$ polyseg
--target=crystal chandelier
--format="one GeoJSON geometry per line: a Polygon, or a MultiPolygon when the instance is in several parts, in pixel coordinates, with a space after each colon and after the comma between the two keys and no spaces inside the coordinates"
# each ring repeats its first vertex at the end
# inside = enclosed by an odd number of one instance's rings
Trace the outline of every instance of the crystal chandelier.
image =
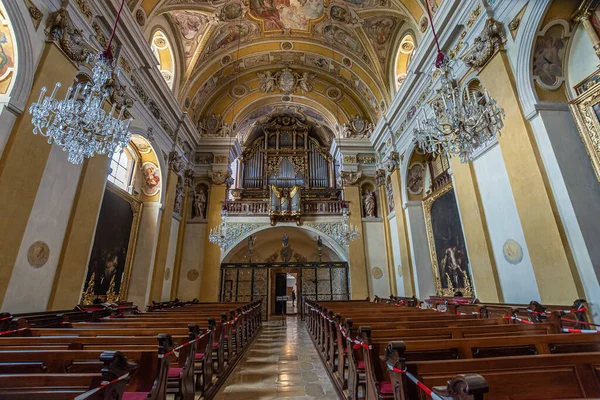
{"type": "Polygon", "coordinates": [[[221,211],[221,217],[222,221],[217,227],[211,228],[209,236],[209,241],[214,244],[216,244],[223,250],[227,249],[231,244],[233,240],[233,236],[228,232],[227,220],[228,216],[228,212],[226,204],[224,204],[221,211]]]}
{"type": "Polygon", "coordinates": [[[85,158],[90,158],[97,154],[110,154],[122,150],[130,141],[131,134],[128,130],[132,119],[124,119],[125,105],[118,109],[116,104],[111,105],[108,98],[110,94],[107,84],[113,76],[115,69],[115,61],[112,56],[110,48],[125,1],[123,1],[117,16],[111,37],[104,51],[89,57],[87,61],[92,65],[92,78],[93,82],[81,83],[69,88],[64,99],[60,100],[55,99],[56,93],[61,86],[60,82],[56,83],[51,96],[45,96],[47,89],[43,87],[37,102],[32,104],[29,110],[34,128],[33,133],[48,137],[48,144],[56,143],[68,152],[68,161],[74,164],[81,164],[85,158]],[[107,103],[109,107],[107,112],[104,108],[107,103]]]}
{"type": "Polygon", "coordinates": [[[360,238],[360,233],[357,227],[353,225],[349,222],[349,218],[348,207],[344,202],[342,209],[342,216],[343,218],[341,227],[335,233],[335,240],[343,246],[349,246],[350,242],[356,240],[360,238]]]}
{"type": "Polygon", "coordinates": [[[463,95],[453,74],[448,58],[441,51],[428,7],[430,22],[438,52],[435,66],[440,77],[440,87],[437,91],[437,95],[430,105],[431,111],[424,110],[425,116],[417,121],[417,127],[414,131],[415,140],[424,152],[436,154],[444,153],[450,156],[459,156],[461,162],[466,163],[471,161],[473,153],[478,147],[500,135],[505,115],[504,110],[500,108],[494,99],[490,97],[486,89],[483,94],[480,90],[471,91],[467,87],[463,95]]]}

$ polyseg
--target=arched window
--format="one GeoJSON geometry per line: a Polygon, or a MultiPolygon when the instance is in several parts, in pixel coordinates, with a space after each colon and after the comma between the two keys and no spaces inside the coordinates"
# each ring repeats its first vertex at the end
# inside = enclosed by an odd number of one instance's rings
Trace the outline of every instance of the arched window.
{"type": "Polygon", "coordinates": [[[122,152],[117,152],[113,154],[110,165],[110,173],[107,178],[107,180],[122,189],[130,193],[132,192],[132,186],[133,174],[136,161],[135,154],[130,144],[124,148],[122,152]]]}
{"type": "Polygon", "coordinates": [[[151,48],[158,61],[158,67],[169,88],[173,89],[174,76],[175,72],[175,63],[172,48],[165,34],[161,31],[156,31],[152,39],[151,48]]]}
{"type": "Polygon", "coordinates": [[[415,48],[415,43],[412,35],[408,34],[403,37],[400,44],[396,60],[395,75],[395,79],[396,89],[399,89],[407,74],[407,68],[415,48]]]}

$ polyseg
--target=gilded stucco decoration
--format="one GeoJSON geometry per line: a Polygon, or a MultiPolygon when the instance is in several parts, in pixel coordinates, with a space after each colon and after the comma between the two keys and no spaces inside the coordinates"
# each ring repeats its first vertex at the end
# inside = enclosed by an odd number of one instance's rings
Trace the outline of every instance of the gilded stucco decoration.
{"type": "Polygon", "coordinates": [[[337,239],[342,230],[342,223],[306,223],[303,225],[310,227],[319,231],[326,235],[342,247],[344,245],[337,239]]]}
{"type": "Polygon", "coordinates": [[[228,223],[228,231],[231,235],[232,239],[228,248],[229,248],[236,242],[238,238],[252,231],[256,230],[260,228],[269,225],[265,223],[228,223]]]}
{"type": "Polygon", "coordinates": [[[170,152],[168,156],[168,164],[169,168],[177,173],[180,173],[184,167],[184,161],[182,157],[176,152],[170,152]]]}
{"type": "Polygon", "coordinates": [[[31,0],[25,0],[25,3],[27,7],[29,13],[32,19],[33,25],[36,30],[36,32],[39,27],[44,16],[43,14],[31,0]]]}

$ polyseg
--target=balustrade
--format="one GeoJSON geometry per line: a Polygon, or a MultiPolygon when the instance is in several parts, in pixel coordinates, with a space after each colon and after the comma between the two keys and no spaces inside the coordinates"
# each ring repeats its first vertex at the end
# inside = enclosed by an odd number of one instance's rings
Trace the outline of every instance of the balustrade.
{"type": "MultiPolygon", "coordinates": [[[[269,215],[270,205],[266,200],[235,200],[227,202],[227,209],[230,216],[237,215],[243,215],[264,216],[269,215]]],[[[302,215],[341,215],[344,202],[340,200],[302,200],[302,215]]]]}

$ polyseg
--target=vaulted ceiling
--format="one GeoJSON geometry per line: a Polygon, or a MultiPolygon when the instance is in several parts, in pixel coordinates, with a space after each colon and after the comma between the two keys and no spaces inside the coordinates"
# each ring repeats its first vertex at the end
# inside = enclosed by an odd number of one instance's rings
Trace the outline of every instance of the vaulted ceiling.
{"type": "Polygon", "coordinates": [[[177,98],[187,107],[193,120],[201,121],[211,116],[220,116],[225,124],[244,137],[259,118],[289,109],[293,113],[300,113],[334,132],[336,123],[343,124],[358,116],[375,124],[388,107],[395,89],[394,69],[401,36],[408,30],[414,35],[425,11],[422,0],[182,0],[129,0],[128,4],[139,22],[144,16],[146,32],[150,35],[160,27],[169,26],[177,66],[175,74],[177,98]]]}

